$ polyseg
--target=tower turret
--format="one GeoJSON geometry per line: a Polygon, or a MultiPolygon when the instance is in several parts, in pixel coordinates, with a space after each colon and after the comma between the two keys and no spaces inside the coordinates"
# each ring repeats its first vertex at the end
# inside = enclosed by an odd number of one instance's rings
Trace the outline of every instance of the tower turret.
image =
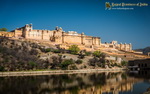
{"type": "Polygon", "coordinates": [[[27,24],[24,26],[23,35],[25,38],[28,38],[29,34],[29,32],[33,30],[32,24],[27,24]]]}

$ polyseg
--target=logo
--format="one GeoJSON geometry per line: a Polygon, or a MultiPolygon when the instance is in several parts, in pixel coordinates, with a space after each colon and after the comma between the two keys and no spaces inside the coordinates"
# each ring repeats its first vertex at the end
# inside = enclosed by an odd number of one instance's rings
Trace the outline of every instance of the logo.
{"type": "Polygon", "coordinates": [[[112,8],[111,7],[110,3],[108,2],[105,3],[105,8],[108,9],[112,8]]]}
{"type": "Polygon", "coordinates": [[[148,3],[143,3],[139,2],[135,3],[130,3],[118,2],[120,3],[112,2],[105,2],[105,10],[134,10],[134,8],[141,7],[147,7],[148,5],[148,3]]]}

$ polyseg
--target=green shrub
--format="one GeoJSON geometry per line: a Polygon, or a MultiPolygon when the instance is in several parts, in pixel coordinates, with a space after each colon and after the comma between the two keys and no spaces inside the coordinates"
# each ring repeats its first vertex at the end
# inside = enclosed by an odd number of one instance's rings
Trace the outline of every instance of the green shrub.
{"type": "Polygon", "coordinates": [[[69,66],[69,70],[77,70],[78,69],[76,65],[74,64],[72,64],[69,66]]]}
{"type": "Polygon", "coordinates": [[[0,66],[0,71],[4,71],[4,67],[2,66],[0,66]]]}
{"type": "Polygon", "coordinates": [[[85,55],[81,54],[79,54],[78,58],[80,59],[84,59],[85,57],[85,55]]]}
{"type": "Polygon", "coordinates": [[[48,58],[48,62],[51,66],[51,69],[55,69],[59,68],[62,61],[62,60],[61,56],[52,56],[49,60],[48,58]]]}
{"type": "Polygon", "coordinates": [[[86,64],[85,66],[84,64],[84,68],[87,68],[86,64]]]}
{"type": "Polygon", "coordinates": [[[111,65],[112,67],[116,66],[117,67],[121,67],[121,65],[116,63],[115,63],[111,65]]]}
{"type": "Polygon", "coordinates": [[[94,51],[93,54],[93,56],[98,57],[100,57],[101,56],[101,52],[99,51],[94,51]]]}
{"type": "Polygon", "coordinates": [[[63,54],[66,53],[66,50],[61,48],[59,49],[61,54],[62,52],[63,54]]]}
{"type": "Polygon", "coordinates": [[[7,28],[0,28],[0,31],[7,31],[7,28]]]}
{"type": "Polygon", "coordinates": [[[125,66],[129,63],[126,61],[122,61],[121,64],[123,66],[125,66]]]}
{"type": "Polygon", "coordinates": [[[35,62],[31,61],[29,63],[30,66],[35,67],[37,64],[35,62]]]}
{"type": "Polygon", "coordinates": [[[62,69],[68,69],[68,66],[74,63],[72,59],[67,59],[69,60],[65,60],[60,64],[62,65],[60,65],[62,69]]]}
{"type": "Polygon", "coordinates": [[[58,49],[54,49],[53,52],[56,53],[60,53],[60,50],[58,49]]]}
{"type": "Polygon", "coordinates": [[[38,55],[38,50],[35,49],[31,49],[30,54],[33,55],[38,55]]]}
{"type": "Polygon", "coordinates": [[[51,48],[47,48],[46,50],[45,48],[45,52],[51,52],[53,50],[51,48]]]}
{"type": "Polygon", "coordinates": [[[71,45],[69,48],[71,54],[79,54],[77,53],[81,50],[80,49],[77,45],[71,45]]]}
{"type": "Polygon", "coordinates": [[[9,62],[9,58],[7,56],[4,60],[5,63],[9,62]]]}
{"type": "Polygon", "coordinates": [[[114,63],[113,66],[117,66],[117,63],[114,63]]]}
{"type": "Polygon", "coordinates": [[[86,57],[87,56],[89,56],[93,53],[89,52],[85,52],[86,57]]]}
{"type": "Polygon", "coordinates": [[[90,61],[88,62],[89,66],[96,66],[97,62],[99,62],[99,59],[96,57],[94,57],[88,60],[90,61]]]}
{"type": "Polygon", "coordinates": [[[79,59],[74,63],[81,64],[84,62],[80,59],[79,59]]]}

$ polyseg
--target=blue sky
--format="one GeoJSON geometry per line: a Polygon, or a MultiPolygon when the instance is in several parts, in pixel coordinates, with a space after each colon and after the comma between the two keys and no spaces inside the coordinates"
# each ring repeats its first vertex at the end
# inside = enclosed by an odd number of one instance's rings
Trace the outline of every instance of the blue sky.
{"type": "Polygon", "coordinates": [[[70,31],[70,30],[79,32],[79,33],[83,32],[87,35],[93,36],[97,36],[102,38],[102,42],[109,42],[113,40],[117,40],[118,42],[127,43],[132,43],[134,49],[148,47],[146,46],[150,46],[150,6],[145,7],[134,7],[134,10],[105,10],[105,2],[111,2],[118,3],[122,2],[131,3],[139,3],[137,2],[147,3],[150,5],[150,1],[148,0],[0,0],[0,28],[4,27],[6,28],[10,31],[18,27],[21,27],[32,22],[34,29],[45,29],[52,30],[57,26],[62,27],[64,31],[70,31]]]}

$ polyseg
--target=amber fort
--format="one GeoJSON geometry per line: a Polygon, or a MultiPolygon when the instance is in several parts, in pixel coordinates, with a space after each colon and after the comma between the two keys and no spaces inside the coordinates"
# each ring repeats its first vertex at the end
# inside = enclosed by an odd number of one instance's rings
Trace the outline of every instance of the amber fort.
{"type": "Polygon", "coordinates": [[[125,51],[132,51],[132,44],[121,44],[123,43],[118,44],[117,41],[113,41],[109,43],[101,43],[101,38],[99,37],[88,36],[83,33],[80,34],[74,31],[70,31],[66,32],[60,27],[57,26],[55,29],[56,30],[43,30],[33,29],[33,25],[31,24],[26,24],[25,26],[18,28],[9,32],[0,32],[0,36],[3,37],[15,38],[19,39],[23,38],[24,39],[38,40],[43,41],[47,41],[52,44],[58,45],[62,48],[67,48],[71,45],[78,45],[80,48],[81,49],[89,50],[103,48],[112,48],[125,51]]]}

